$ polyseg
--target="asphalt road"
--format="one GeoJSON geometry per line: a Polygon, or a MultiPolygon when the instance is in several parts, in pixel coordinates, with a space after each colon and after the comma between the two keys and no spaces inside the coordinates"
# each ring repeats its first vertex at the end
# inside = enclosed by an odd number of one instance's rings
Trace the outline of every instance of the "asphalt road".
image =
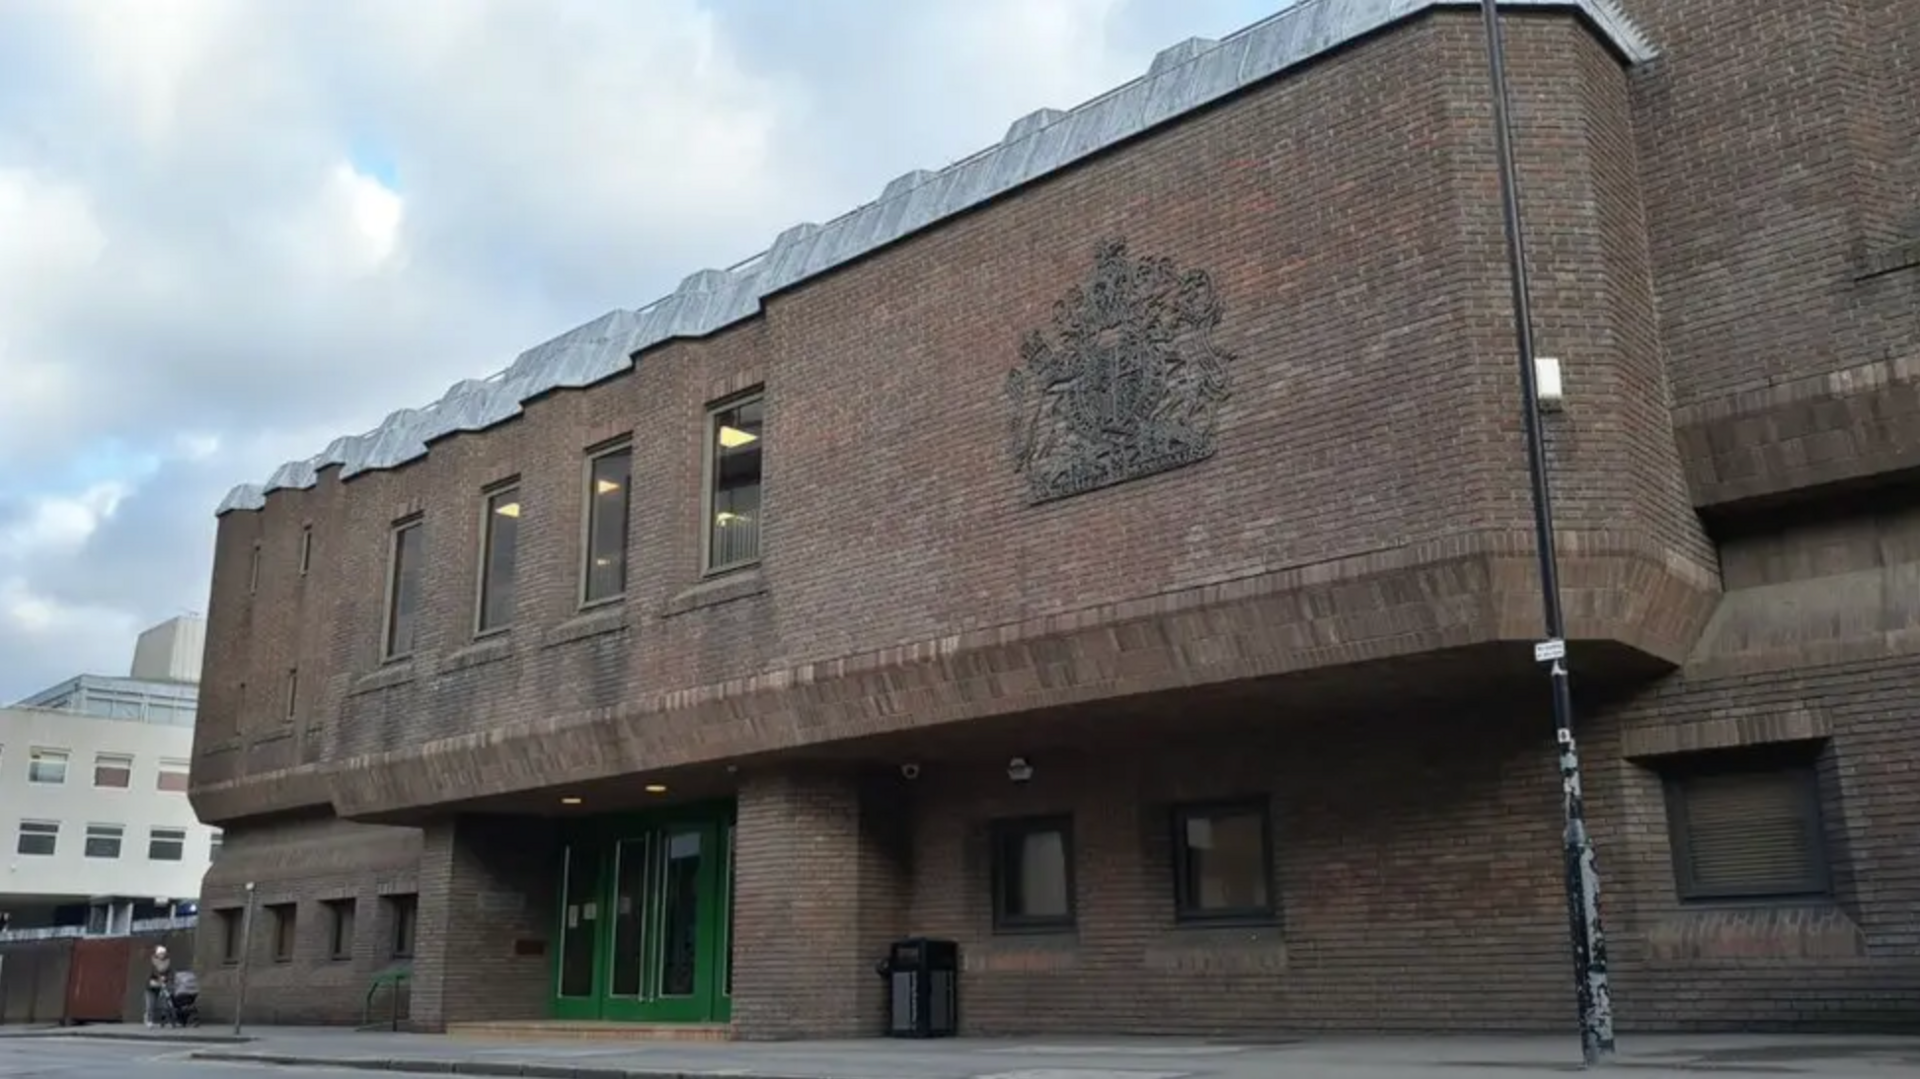
{"type": "Polygon", "coordinates": [[[293,1079],[298,1076],[343,1075],[337,1070],[225,1064],[191,1060],[190,1054],[203,1046],[176,1043],[162,1044],[125,1040],[98,1040],[75,1037],[0,1037],[0,1079],[222,1079],[293,1079]]]}

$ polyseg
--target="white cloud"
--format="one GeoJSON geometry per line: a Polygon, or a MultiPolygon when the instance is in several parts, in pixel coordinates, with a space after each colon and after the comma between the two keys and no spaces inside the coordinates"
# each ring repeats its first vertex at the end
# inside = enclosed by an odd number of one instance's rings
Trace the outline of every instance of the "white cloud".
{"type": "Polygon", "coordinates": [[[907,5],[855,0],[315,0],[16,0],[0,4],[0,699],[90,667],[122,667],[133,625],[204,605],[215,504],[231,483],[253,482],[398,408],[427,403],[454,381],[500,369],[522,350],[613,308],[651,302],[691,272],[751,255],[791,223],[828,218],[870,199],[897,173],[942,165],[999,138],[1013,119],[1042,106],[1067,107],[1143,70],[1155,49],[1193,33],[1218,33],[1273,9],[1276,0],[919,0],[907,5]]]}
{"type": "Polygon", "coordinates": [[[98,262],[108,241],[84,190],[44,178],[31,170],[0,165],[0,461],[13,441],[34,438],[45,419],[76,398],[80,374],[64,362],[47,322],[84,304],[80,276],[98,262]]]}
{"type": "Polygon", "coordinates": [[[103,482],[71,495],[33,498],[26,513],[14,522],[0,529],[0,562],[50,554],[66,554],[79,550],[129,493],[128,486],[117,482],[103,482]]]}
{"type": "Polygon", "coordinates": [[[5,704],[79,673],[118,673],[131,661],[132,641],[142,626],[138,617],[123,609],[106,606],[68,603],[50,595],[35,592],[26,579],[17,577],[0,579],[0,637],[58,642],[53,654],[68,664],[61,668],[48,667],[38,681],[21,683],[5,699],[5,704]]]}

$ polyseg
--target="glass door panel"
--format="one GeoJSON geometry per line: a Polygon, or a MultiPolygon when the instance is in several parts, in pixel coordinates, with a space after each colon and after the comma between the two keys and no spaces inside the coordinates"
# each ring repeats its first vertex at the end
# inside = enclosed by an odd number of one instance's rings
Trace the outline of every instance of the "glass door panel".
{"type": "Polygon", "coordinates": [[[735,826],[730,823],[725,830],[725,848],[723,873],[720,889],[720,899],[724,912],[724,934],[719,957],[723,969],[721,996],[730,1000],[732,994],[734,965],[733,959],[734,925],[735,826]]]}
{"type": "Polygon", "coordinates": [[[599,925],[602,899],[601,852],[595,844],[569,844],[564,851],[560,938],[557,954],[556,989],[557,1005],[564,1017],[595,1018],[599,1011],[599,925]]]}
{"type": "Polygon", "coordinates": [[[611,972],[609,995],[616,998],[640,998],[643,992],[643,975],[646,969],[647,917],[653,906],[648,895],[651,846],[648,835],[618,842],[615,854],[611,972]]]}
{"type": "Polygon", "coordinates": [[[645,1022],[725,1022],[730,1015],[734,836],[729,806],[671,816],[612,818],[582,827],[586,836],[566,848],[561,910],[562,919],[556,963],[556,1018],[645,1022]]]}
{"type": "Polygon", "coordinates": [[[663,866],[660,891],[661,910],[658,982],[660,996],[667,998],[689,998],[695,996],[700,982],[702,912],[704,875],[701,870],[705,854],[702,829],[676,829],[665,834],[663,866]]]}

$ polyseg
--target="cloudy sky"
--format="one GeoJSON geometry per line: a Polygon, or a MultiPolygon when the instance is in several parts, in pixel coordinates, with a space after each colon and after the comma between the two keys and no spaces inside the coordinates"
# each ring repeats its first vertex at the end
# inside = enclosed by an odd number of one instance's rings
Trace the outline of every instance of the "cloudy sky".
{"type": "Polygon", "coordinates": [[[496,371],[521,350],[609,310],[654,300],[693,269],[728,265],[760,250],[787,224],[828,218],[873,198],[888,179],[916,167],[937,168],[997,140],[1011,121],[1040,106],[1067,107],[1144,71],[1155,51],[1191,35],[1220,36],[1286,5],[1273,0],[0,0],[0,704],[79,672],[122,673],[139,627],[205,605],[215,505],[227,489],[374,424],[391,409],[430,402],[454,381],[496,371]]]}

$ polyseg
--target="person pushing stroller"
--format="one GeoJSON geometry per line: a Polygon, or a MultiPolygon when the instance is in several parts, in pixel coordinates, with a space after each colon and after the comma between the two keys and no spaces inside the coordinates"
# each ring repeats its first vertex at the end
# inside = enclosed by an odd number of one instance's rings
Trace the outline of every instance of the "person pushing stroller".
{"type": "Polygon", "coordinates": [[[197,1024],[197,978],[189,971],[174,971],[166,946],[157,946],[153,952],[146,990],[145,1027],[183,1027],[197,1024]]]}
{"type": "Polygon", "coordinates": [[[167,949],[163,944],[155,947],[150,958],[150,969],[146,987],[144,1017],[144,1025],[151,1030],[162,1021],[161,1008],[163,996],[170,999],[172,978],[171,960],[167,949]]]}

